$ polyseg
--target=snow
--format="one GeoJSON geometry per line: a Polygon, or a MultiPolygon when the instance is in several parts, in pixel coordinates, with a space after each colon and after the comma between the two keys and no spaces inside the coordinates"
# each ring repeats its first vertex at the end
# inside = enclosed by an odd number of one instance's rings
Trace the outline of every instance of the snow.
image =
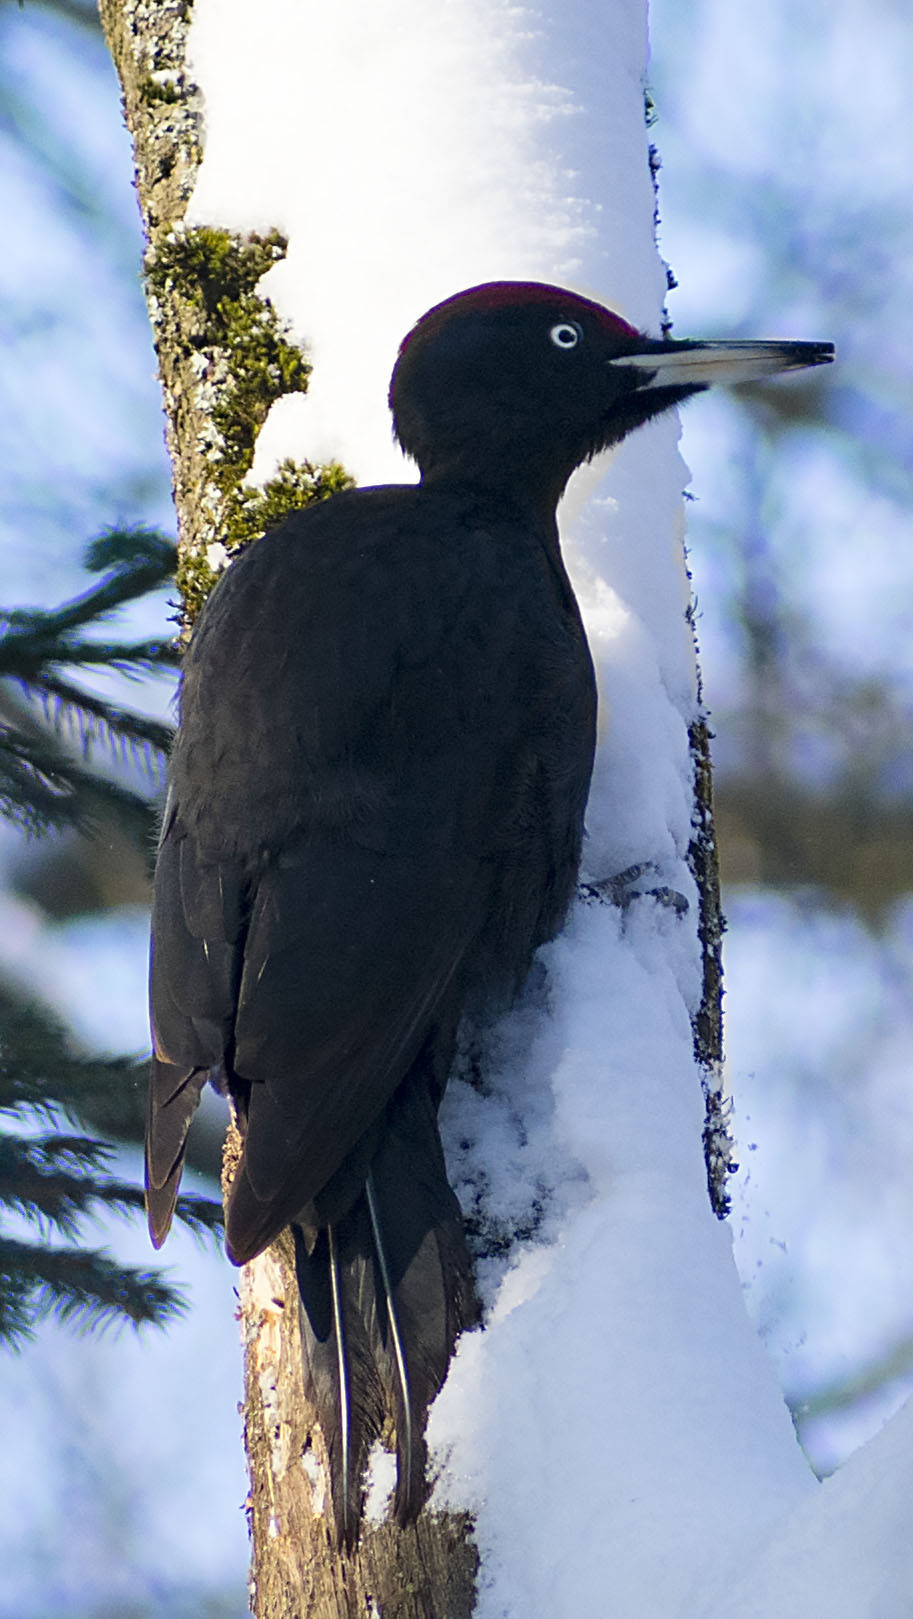
{"type": "MultiPolygon", "coordinates": [[[[606,1588],[618,1610],[648,1617],[673,1614],[719,1548],[752,1543],[759,1529],[818,1488],[796,1444],[772,1369],[745,1313],[727,1231],[710,1217],[699,1143],[702,1111],[690,1056],[690,1033],[676,970],[681,930],[674,911],[645,898],[622,914],[601,905],[579,907],[565,935],[545,951],[554,1015],[538,1023],[523,1070],[525,1087],[536,1081],[551,1098],[550,1129],[538,1124],[533,1178],[549,1184],[557,1145],[560,1163],[573,1163],[537,1237],[515,1259],[497,1292],[486,1331],[465,1336],[431,1422],[431,1440],[447,1457],[436,1500],[454,1505],[478,1504],[477,1534],[483,1559],[478,1619],[542,1612],[569,1616],[591,1611],[606,1588]]],[[[498,1141],[488,1167],[494,1181],[503,1159],[498,1141]]],[[[526,1090],[515,1104],[528,1117],[526,1090]]]]}
{"type": "MultiPolygon", "coordinates": [[[[691,829],[687,726],[695,711],[695,672],[686,624],[677,424],[667,420],[642,433],[572,491],[563,511],[563,540],[599,666],[601,744],[588,820],[587,875],[601,879],[639,862],[690,902],[685,916],[645,895],[622,911],[579,904],[564,937],[546,950],[525,1002],[488,1039],[490,1094],[481,1100],[457,1079],[444,1116],[457,1185],[493,1230],[526,1223],[529,1238],[483,1268],[487,1328],[466,1336],[431,1420],[440,1500],[473,1510],[482,1557],[479,1619],[547,1612],[557,1619],[605,1609],[654,1616],[806,1611],[828,1577],[840,1615],[899,1612],[913,1562],[898,1531],[891,1562],[876,1557],[885,1465],[902,1500],[906,1464],[890,1430],[834,1481],[819,1487],[799,1451],[772,1366],[747,1319],[727,1231],[709,1213],[701,1152],[701,1099],[688,1022],[699,992],[695,894],[684,862],[691,829]],[[852,1581],[838,1579],[854,1545],[860,1554],[852,1581]]],[[[657,331],[666,281],[652,244],[653,212],[642,111],[646,29],[639,5],[564,8],[560,17],[470,0],[435,9],[406,0],[318,10],[283,0],[261,0],[253,28],[249,0],[196,0],[190,50],[206,107],[207,149],[188,222],[286,230],[290,252],[262,286],[310,349],[316,367],[309,397],[276,406],[263,432],[252,476],[263,479],[285,454],[340,455],[362,482],[412,477],[391,445],[384,399],[397,341],[425,308],[462,286],[497,277],[553,279],[599,297],[637,324],[657,331]]],[[[752,151],[747,113],[739,134],[752,151]]]]}
{"type": "Polygon", "coordinates": [[[913,1607],[913,1576],[909,1546],[909,1506],[913,1476],[913,1404],[908,1403],[896,1418],[756,1545],[738,1564],[719,1572],[709,1583],[707,1603],[692,1610],[696,1619],[768,1619],[774,1612],[781,1619],[807,1619],[808,1614],[826,1614],[829,1619],[907,1619],[913,1607]]]}
{"type": "Polygon", "coordinates": [[[306,450],[311,459],[340,454],[362,483],[413,477],[392,445],[384,399],[399,340],[425,309],[464,286],[497,278],[552,279],[604,297],[636,324],[656,322],[665,278],[652,252],[652,198],[642,131],[640,67],[646,29],[639,7],[620,8],[572,29],[500,0],[462,0],[455,5],[427,7],[414,0],[378,0],[372,5],[303,8],[296,0],[262,0],[252,28],[249,0],[201,0],[195,5],[189,52],[205,96],[206,156],[186,220],[248,228],[280,227],[290,236],[289,254],[261,286],[308,344],[316,366],[308,397],[282,401],[261,433],[253,474],[265,478],[282,456],[306,450]],[[596,81],[585,103],[555,77],[558,63],[596,81]],[[586,188],[580,168],[584,160],[613,181],[586,188]],[[639,253],[627,251],[622,226],[639,233],[639,253]],[[611,120],[593,114],[598,99],[613,109],[611,120]]]}

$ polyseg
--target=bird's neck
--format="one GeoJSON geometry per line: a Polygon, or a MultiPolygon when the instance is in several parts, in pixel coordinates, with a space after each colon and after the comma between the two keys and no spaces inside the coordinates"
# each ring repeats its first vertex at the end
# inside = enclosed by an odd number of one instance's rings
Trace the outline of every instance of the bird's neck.
{"type": "Polygon", "coordinates": [[[514,469],[500,465],[494,468],[483,464],[468,469],[464,463],[449,465],[443,462],[422,471],[421,487],[442,494],[450,494],[484,504],[519,521],[539,535],[547,545],[557,547],[558,539],[556,512],[566,481],[564,477],[547,478],[538,468],[527,466],[514,469]]]}

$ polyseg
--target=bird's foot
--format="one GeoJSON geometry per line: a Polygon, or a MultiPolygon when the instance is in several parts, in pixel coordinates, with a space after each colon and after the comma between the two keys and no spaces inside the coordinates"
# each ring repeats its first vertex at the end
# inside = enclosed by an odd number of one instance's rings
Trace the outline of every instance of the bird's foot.
{"type": "Polygon", "coordinates": [[[640,862],[630,866],[614,876],[591,883],[578,883],[578,894],[585,903],[611,904],[624,911],[637,899],[644,897],[651,898],[683,917],[689,911],[689,902],[683,894],[666,885],[644,887],[641,880],[650,873],[658,874],[658,868],[653,862],[640,862]]]}

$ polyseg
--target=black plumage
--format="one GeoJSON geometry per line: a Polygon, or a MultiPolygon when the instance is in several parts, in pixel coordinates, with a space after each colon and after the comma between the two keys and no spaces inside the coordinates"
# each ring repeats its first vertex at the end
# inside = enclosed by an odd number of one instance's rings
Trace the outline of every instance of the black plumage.
{"type": "Polygon", "coordinates": [[[705,368],[736,358],[748,375],[829,357],[820,345],[695,345],[648,339],[599,306],[557,288],[510,282],[474,289],[430,311],[403,344],[390,391],[397,436],[422,469],[420,485],[357,490],[293,515],[234,562],[204,608],[187,653],[156,876],[150,980],[154,1046],[147,1141],[147,1202],[153,1242],[160,1246],[170,1225],[188,1127],[207,1076],[233,1097],[245,1144],[227,1206],[227,1251],[237,1264],[250,1260],[290,1224],[295,1238],[307,1386],[327,1442],[336,1533],[351,1544],[357,1532],[367,1448],[392,1417],[398,1449],[397,1518],[407,1523],[426,1498],[424,1424],[459,1332],[476,1314],[460,1211],[448,1183],[436,1120],[463,1014],[505,1004],[523,981],[536,948],[559,929],[574,891],[594,748],[596,693],[589,649],[558,545],[554,508],[575,465],[709,380],[705,368]]]}

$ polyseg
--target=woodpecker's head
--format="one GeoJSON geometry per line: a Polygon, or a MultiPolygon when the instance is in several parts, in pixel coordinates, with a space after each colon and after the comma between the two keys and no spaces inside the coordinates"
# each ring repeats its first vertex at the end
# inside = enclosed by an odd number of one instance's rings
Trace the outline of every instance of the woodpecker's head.
{"type": "Polygon", "coordinates": [[[559,287],[527,282],[497,282],[472,288],[435,306],[418,321],[401,346],[389,392],[395,434],[405,452],[419,464],[424,481],[448,479],[491,487],[527,487],[557,500],[574,468],[657,414],[715,382],[738,382],[833,360],[833,345],[807,342],[704,342],[647,337],[607,308],[559,287]]]}

